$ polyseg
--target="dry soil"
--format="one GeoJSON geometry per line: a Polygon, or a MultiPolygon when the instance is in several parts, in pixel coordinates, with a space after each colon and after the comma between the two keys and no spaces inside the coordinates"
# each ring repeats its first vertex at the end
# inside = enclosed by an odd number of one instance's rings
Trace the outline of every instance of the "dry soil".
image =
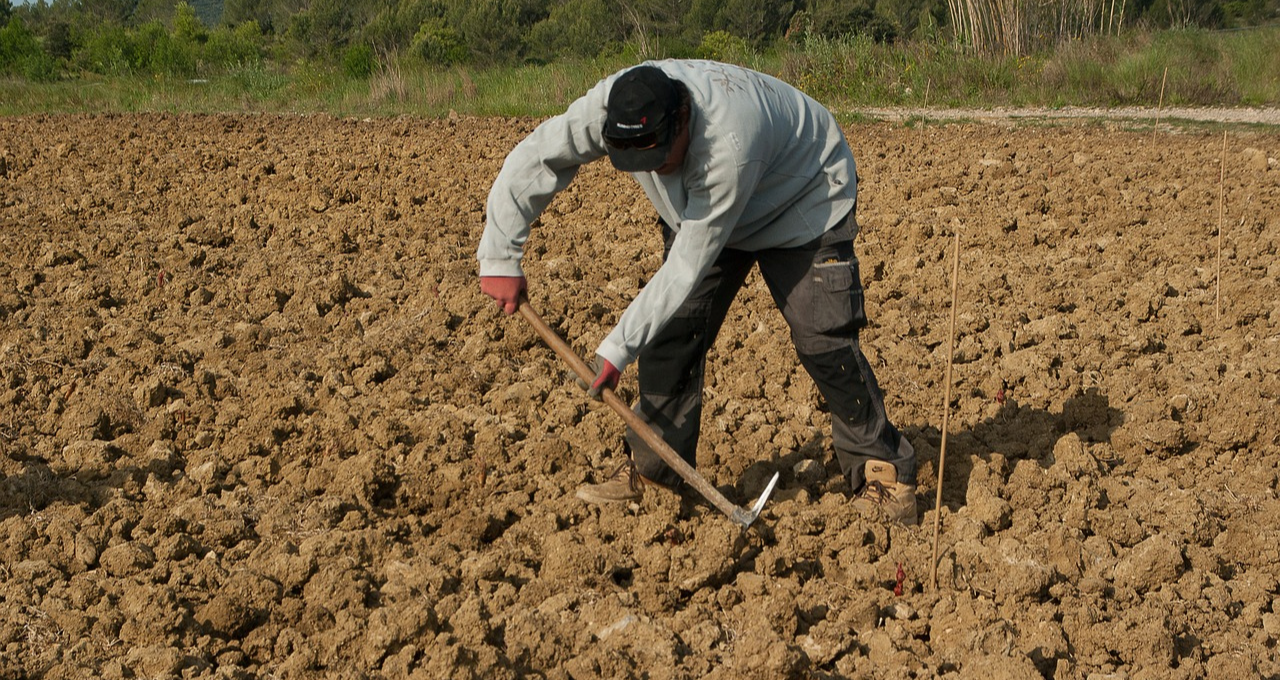
{"type": "MultiPolygon", "coordinates": [[[[339,120],[325,117],[127,115],[0,118],[0,678],[1025,678],[1280,678],[1280,418],[1280,133],[1270,128],[1170,132],[1077,121],[1049,125],[860,123],[847,128],[861,174],[859,250],[872,320],[863,343],[887,392],[889,413],[921,452],[920,527],[882,526],[857,517],[830,455],[828,418],[757,275],[753,275],[711,355],[700,469],[733,500],[747,503],[775,470],[783,475],[775,499],[745,536],[705,502],[652,492],[635,507],[588,508],[572,491],[609,470],[621,453],[621,421],[586,396],[520,318],[504,316],[478,290],[474,257],[488,187],[508,150],[537,123],[526,119],[339,120]],[[951,257],[958,232],[961,269],[935,588],[931,582],[951,304],[951,257]]],[[[593,349],[661,258],[654,214],[630,179],[597,162],[549,207],[528,246],[532,302],[583,354],[593,349]]]]}

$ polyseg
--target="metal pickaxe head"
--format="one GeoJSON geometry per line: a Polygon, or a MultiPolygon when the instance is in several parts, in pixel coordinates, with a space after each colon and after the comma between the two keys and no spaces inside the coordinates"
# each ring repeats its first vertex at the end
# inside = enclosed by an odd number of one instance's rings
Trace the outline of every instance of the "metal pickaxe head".
{"type": "Polygon", "coordinates": [[[775,472],[762,494],[749,510],[739,507],[735,508],[731,514],[730,519],[744,529],[748,528],[758,516],[766,503],[774,488],[778,480],[780,473],[775,472]]]}

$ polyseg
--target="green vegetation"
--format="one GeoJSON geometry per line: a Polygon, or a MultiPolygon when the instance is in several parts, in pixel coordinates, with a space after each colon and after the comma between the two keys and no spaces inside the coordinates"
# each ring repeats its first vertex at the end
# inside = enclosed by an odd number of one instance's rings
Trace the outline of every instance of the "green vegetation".
{"type": "Polygon", "coordinates": [[[346,115],[418,114],[547,115],[556,112],[605,74],[647,58],[700,57],[736,62],[778,75],[837,108],[857,106],[1156,105],[1278,105],[1280,97],[1280,0],[1048,0],[692,0],[399,0],[395,2],[364,0],[54,0],[19,6],[0,0],[0,113],[161,110],[329,112],[346,115]]]}

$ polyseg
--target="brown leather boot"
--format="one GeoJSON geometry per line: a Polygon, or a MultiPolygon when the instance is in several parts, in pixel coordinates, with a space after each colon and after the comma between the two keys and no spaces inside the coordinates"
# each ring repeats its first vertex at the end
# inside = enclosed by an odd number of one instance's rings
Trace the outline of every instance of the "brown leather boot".
{"type": "Polygon", "coordinates": [[[907,525],[914,525],[918,523],[916,493],[916,486],[898,482],[895,466],[886,462],[873,460],[866,463],[864,469],[865,484],[852,501],[854,506],[865,518],[907,525]]]}
{"type": "Polygon", "coordinates": [[[582,485],[577,489],[576,496],[587,503],[600,504],[638,501],[643,497],[644,485],[644,478],[639,474],[633,461],[629,458],[618,467],[604,482],[582,485]]]}

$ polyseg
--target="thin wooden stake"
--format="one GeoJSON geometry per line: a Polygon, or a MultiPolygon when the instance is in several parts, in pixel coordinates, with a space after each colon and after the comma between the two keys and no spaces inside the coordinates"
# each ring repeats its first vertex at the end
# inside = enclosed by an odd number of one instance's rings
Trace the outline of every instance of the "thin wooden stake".
{"type": "Polygon", "coordinates": [[[924,112],[922,117],[921,130],[922,133],[927,124],[928,111],[930,90],[931,90],[931,78],[927,80],[925,96],[924,97],[924,112]]]}
{"type": "Polygon", "coordinates": [[[1155,124],[1153,128],[1153,141],[1157,131],[1162,111],[1168,67],[1164,67],[1164,76],[1163,74],[1159,98],[1159,102],[1156,115],[1155,124]]]}
{"type": "Polygon", "coordinates": [[[1227,130],[1223,132],[1223,145],[1220,172],[1219,218],[1217,232],[1217,255],[1215,281],[1215,321],[1220,321],[1221,315],[1221,271],[1223,227],[1225,211],[1225,171],[1227,147],[1227,130]]]}
{"type": "Polygon", "coordinates": [[[942,509],[942,499],[945,463],[948,439],[951,394],[956,330],[960,242],[959,225],[956,225],[952,277],[951,305],[947,362],[945,381],[941,442],[938,467],[934,531],[932,545],[931,588],[936,591],[938,586],[937,575],[939,559],[939,539],[942,509]]]}

